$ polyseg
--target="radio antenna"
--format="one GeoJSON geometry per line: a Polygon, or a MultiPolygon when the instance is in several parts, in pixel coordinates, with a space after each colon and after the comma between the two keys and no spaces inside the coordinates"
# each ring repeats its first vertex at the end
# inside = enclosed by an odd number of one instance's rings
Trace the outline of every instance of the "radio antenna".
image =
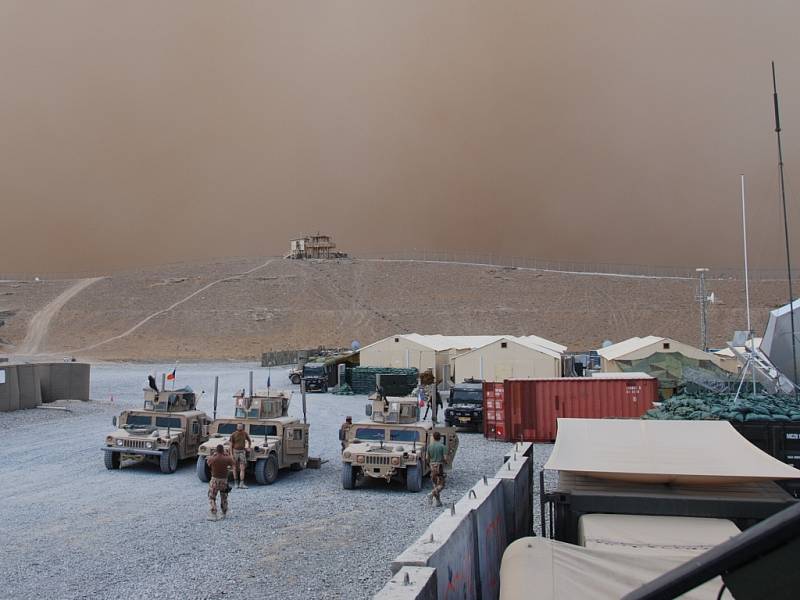
{"type": "Polygon", "coordinates": [[[788,285],[790,322],[791,326],[791,340],[793,363],[793,380],[795,401],[800,402],[798,395],[798,380],[795,325],[794,316],[791,261],[790,252],[789,235],[784,176],[784,168],[779,110],[779,104],[776,81],[775,64],[772,60],[773,98],[774,104],[775,130],[777,137],[778,154],[779,160],[780,187],[783,215],[788,285]]]}

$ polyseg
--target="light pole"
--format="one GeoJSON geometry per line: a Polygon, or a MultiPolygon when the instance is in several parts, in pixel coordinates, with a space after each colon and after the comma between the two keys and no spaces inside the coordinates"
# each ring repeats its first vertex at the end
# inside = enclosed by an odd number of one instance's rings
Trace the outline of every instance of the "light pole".
{"type": "Polygon", "coordinates": [[[707,297],[705,287],[705,273],[710,270],[707,268],[697,268],[696,271],[699,275],[699,294],[697,300],[701,303],[700,320],[701,342],[703,351],[708,351],[708,343],[707,338],[708,334],[707,321],[707,297]]]}

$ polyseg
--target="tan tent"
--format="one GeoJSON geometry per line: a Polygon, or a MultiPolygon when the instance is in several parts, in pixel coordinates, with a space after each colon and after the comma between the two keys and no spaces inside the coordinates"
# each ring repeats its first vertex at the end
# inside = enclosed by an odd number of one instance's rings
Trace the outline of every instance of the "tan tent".
{"type": "Polygon", "coordinates": [[[581,516],[578,522],[578,544],[588,548],[638,554],[673,554],[677,553],[691,555],[700,554],[741,533],[733,522],[728,519],[667,516],[612,514],[587,514],[581,516]]]}
{"type": "MultiPolygon", "coordinates": [[[[616,600],[666,572],[684,563],[695,555],[683,553],[634,554],[587,548],[537,537],[526,537],[513,542],[505,551],[500,568],[500,600],[573,600],[577,599],[616,600]]],[[[708,582],[681,597],[690,600],[715,600],[722,584],[717,578],[708,582]]],[[[727,600],[733,597],[727,590],[721,597],[727,600]]]]}
{"type": "Polygon", "coordinates": [[[558,419],[558,431],[555,446],[544,468],[601,478],[637,482],[682,484],[719,483],[800,478],[800,471],[775,459],[748,442],[727,421],[669,421],[602,419],[558,419]]]}
{"type": "Polygon", "coordinates": [[[510,336],[503,337],[468,352],[458,355],[452,360],[453,370],[456,382],[473,379],[491,382],[501,382],[507,379],[518,378],[553,378],[562,376],[562,351],[542,345],[525,337],[516,338],[510,336]]]}

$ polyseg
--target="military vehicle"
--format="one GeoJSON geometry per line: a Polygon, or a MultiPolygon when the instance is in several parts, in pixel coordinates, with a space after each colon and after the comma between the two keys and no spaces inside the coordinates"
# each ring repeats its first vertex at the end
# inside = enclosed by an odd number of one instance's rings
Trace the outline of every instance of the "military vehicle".
{"type": "Polygon", "coordinates": [[[355,489],[358,480],[366,477],[385,480],[388,484],[393,479],[404,481],[408,491],[416,492],[421,491],[424,477],[430,475],[430,467],[426,457],[427,446],[432,440],[433,433],[438,431],[447,450],[448,464],[452,465],[458,446],[458,438],[454,427],[438,427],[429,422],[419,421],[419,406],[417,397],[390,397],[374,394],[366,408],[366,415],[372,417],[370,421],[354,423],[347,433],[347,445],[342,454],[342,485],[344,489],[355,489]]]}
{"type": "Polygon", "coordinates": [[[328,366],[322,362],[308,362],[303,365],[302,372],[302,378],[306,392],[327,392],[329,383],[330,375],[328,366]]]}
{"type": "Polygon", "coordinates": [[[142,410],[127,410],[111,420],[118,430],[106,436],[103,450],[106,469],[119,469],[123,460],[158,463],[163,473],[174,473],[180,460],[197,456],[200,445],[208,439],[208,431],[211,420],[204,412],[195,409],[197,397],[190,387],[180,389],[156,391],[150,388],[144,389],[144,406],[142,410]]]}
{"type": "Polygon", "coordinates": [[[280,469],[288,468],[299,470],[306,467],[308,460],[308,441],[309,425],[287,415],[290,398],[285,392],[271,393],[255,393],[251,397],[235,396],[235,417],[217,419],[210,425],[208,441],[200,446],[196,467],[197,477],[206,483],[210,478],[210,470],[206,461],[207,457],[216,451],[216,447],[221,444],[230,453],[230,436],[241,422],[251,438],[251,447],[247,454],[247,473],[252,473],[259,484],[264,485],[272,484],[276,479],[280,469]]]}
{"type": "Polygon", "coordinates": [[[292,384],[297,385],[301,383],[302,378],[303,370],[302,366],[297,366],[292,368],[289,372],[289,378],[292,384]]]}
{"type": "Polygon", "coordinates": [[[445,412],[445,421],[448,426],[473,428],[477,431],[481,430],[483,422],[483,388],[482,383],[472,382],[465,382],[453,386],[450,391],[448,406],[445,412]]]}

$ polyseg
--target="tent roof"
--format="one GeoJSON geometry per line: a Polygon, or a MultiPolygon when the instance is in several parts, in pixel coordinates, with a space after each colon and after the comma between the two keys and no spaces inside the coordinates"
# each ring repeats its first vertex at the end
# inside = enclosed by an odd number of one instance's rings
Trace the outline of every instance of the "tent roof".
{"type": "Polygon", "coordinates": [[[658,483],[719,483],[800,478],[800,471],[768,455],[742,437],[727,421],[666,421],[610,419],[563,419],[558,419],[558,431],[555,446],[544,468],[570,472],[605,479],[658,483]]]}
{"type": "MultiPolygon", "coordinates": [[[[736,356],[731,348],[728,347],[715,351],[714,354],[731,358],[733,358],[736,356]]],[[[736,348],[742,355],[750,347],[750,343],[748,339],[745,346],[736,346],[736,348]]],[[[754,337],[753,339],[754,345],[756,349],[760,348],[762,340],[762,337],[754,337]]]]}
{"type": "MultiPolygon", "coordinates": [[[[692,558],[684,553],[651,555],[623,553],[584,547],[539,537],[524,537],[509,545],[503,556],[500,572],[500,600],[527,600],[534,597],[538,600],[572,600],[576,598],[618,599],[692,558]]],[[[689,600],[715,600],[721,585],[721,579],[715,578],[680,597],[689,600]]],[[[733,597],[727,592],[721,597],[728,600],[733,597]]]]}
{"type": "Polygon", "coordinates": [[[477,347],[457,357],[457,359],[480,351],[490,345],[500,341],[508,341],[528,349],[556,358],[562,358],[562,352],[539,344],[529,339],[534,336],[521,337],[507,336],[498,336],[497,338],[479,347],[477,347]]]}
{"type": "Polygon", "coordinates": [[[657,336],[648,336],[644,338],[638,337],[633,337],[609,346],[602,348],[597,351],[599,355],[607,360],[612,360],[628,354],[634,351],[651,345],[665,339],[657,336]]]}
{"type": "Polygon", "coordinates": [[[559,354],[563,353],[567,347],[537,336],[529,336],[489,335],[467,336],[448,336],[436,334],[429,335],[413,333],[386,337],[360,349],[363,350],[387,339],[399,337],[423,346],[437,352],[455,349],[466,349],[473,350],[503,339],[509,339],[536,349],[544,348],[559,354]]]}
{"type": "Polygon", "coordinates": [[[593,372],[591,375],[592,378],[603,379],[656,379],[651,375],[644,372],[593,372]]]}

